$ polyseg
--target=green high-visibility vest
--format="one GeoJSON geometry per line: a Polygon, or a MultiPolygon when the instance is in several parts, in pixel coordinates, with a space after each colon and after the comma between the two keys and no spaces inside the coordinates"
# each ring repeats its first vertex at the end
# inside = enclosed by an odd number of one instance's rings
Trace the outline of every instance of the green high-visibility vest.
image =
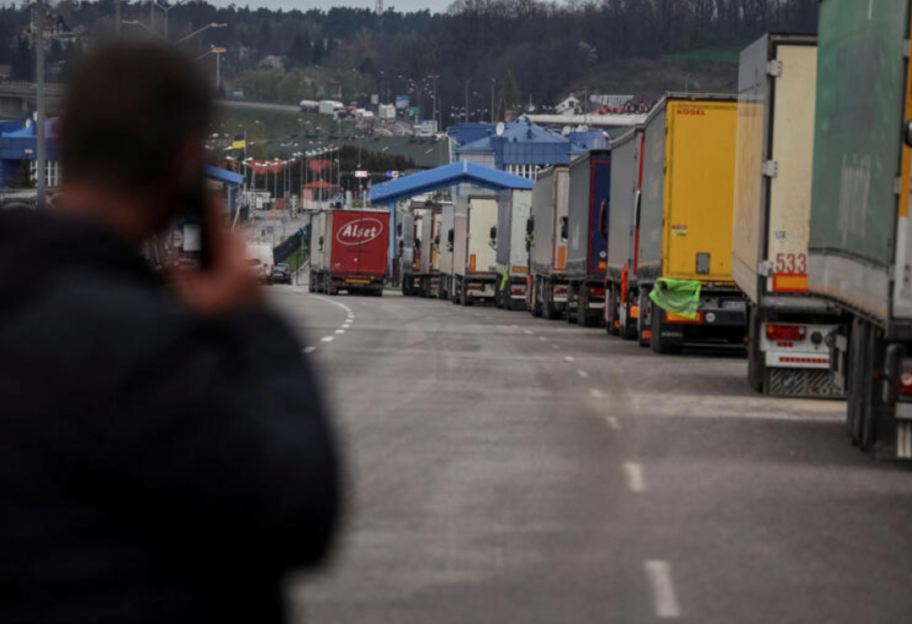
{"type": "Polygon", "coordinates": [[[650,299],[656,303],[659,307],[667,312],[693,320],[697,320],[700,304],[701,281],[695,280],[676,280],[665,278],[659,278],[655,286],[650,293],[650,299]]]}
{"type": "Polygon", "coordinates": [[[510,266],[509,262],[506,266],[505,271],[500,284],[499,290],[502,292],[506,290],[509,278],[510,272],[510,266]]]}

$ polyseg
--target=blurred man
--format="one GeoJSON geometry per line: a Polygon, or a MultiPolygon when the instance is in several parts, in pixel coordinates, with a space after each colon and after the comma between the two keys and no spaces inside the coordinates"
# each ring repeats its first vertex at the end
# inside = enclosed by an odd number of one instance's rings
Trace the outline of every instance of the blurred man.
{"type": "Polygon", "coordinates": [[[204,208],[210,268],[189,273],[172,289],[142,260],[138,249],[190,206],[203,204],[204,139],[213,109],[206,79],[192,62],[174,49],[152,43],[121,43],[97,48],[80,66],[70,86],[60,133],[65,181],[53,213],[24,211],[0,213],[0,621],[5,624],[278,623],[285,619],[280,580],[291,568],[316,564],[325,556],[336,523],[339,494],[337,459],[320,395],[293,333],[263,305],[260,288],[243,255],[243,246],[223,224],[219,208],[208,202],[204,208]]]}

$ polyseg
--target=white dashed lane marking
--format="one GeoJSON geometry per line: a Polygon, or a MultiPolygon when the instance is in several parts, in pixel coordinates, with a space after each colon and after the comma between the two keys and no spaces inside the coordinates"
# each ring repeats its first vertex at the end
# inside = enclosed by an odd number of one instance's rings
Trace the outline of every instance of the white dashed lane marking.
{"type": "Polygon", "coordinates": [[[304,353],[311,353],[315,351],[316,351],[316,347],[312,346],[307,346],[309,347],[305,347],[303,350],[304,353]]]}
{"type": "Polygon", "coordinates": [[[671,619],[680,617],[680,608],[676,597],[669,564],[664,561],[652,560],[644,562],[646,573],[652,587],[656,614],[660,618],[671,619]]]}
{"type": "Polygon", "coordinates": [[[332,336],[322,337],[322,342],[332,342],[334,338],[332,336]]]}
{"type": "Polygon", "coordinates": [[[628,462],[622,465],[625,475],[628,487],[633,493],[642,493],[645,489],[645,483],[641,466],[639,464],[632,462],[628,462]]]}

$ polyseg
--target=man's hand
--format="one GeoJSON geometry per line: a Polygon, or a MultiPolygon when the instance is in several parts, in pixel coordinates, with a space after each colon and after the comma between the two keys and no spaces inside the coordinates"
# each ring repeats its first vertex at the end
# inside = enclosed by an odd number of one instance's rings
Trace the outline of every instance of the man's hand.
{"type": "Polygon", "coordinates": [[[245,246],[243,240],[232,231],[223,220],[220,207],[214,197],[208,196],[206,204],[205,224],[210,265],[207,269],[183,270],[173,281],[175,289],[181,299],[192,309],[203,316],[218,317],[260,305],[263,297],[260,285],[245,256],[245,246]]]}

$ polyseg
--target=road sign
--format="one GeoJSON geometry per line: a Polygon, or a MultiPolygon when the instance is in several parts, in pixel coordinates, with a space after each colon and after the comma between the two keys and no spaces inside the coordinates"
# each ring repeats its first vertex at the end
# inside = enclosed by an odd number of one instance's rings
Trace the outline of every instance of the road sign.
{"type": "Polygon", "coordinates": [[[386,177],[388,178],[395,179],[399,177],[399,171],[387,171],[386,173],[386,177]]]}
{"type": "Polygon", "coordinates": [[[365,178],[369,177],[369,173],[370,172],[361,170],[359,171],[355,171],[355,177],[358,178],[365,178]]]}

